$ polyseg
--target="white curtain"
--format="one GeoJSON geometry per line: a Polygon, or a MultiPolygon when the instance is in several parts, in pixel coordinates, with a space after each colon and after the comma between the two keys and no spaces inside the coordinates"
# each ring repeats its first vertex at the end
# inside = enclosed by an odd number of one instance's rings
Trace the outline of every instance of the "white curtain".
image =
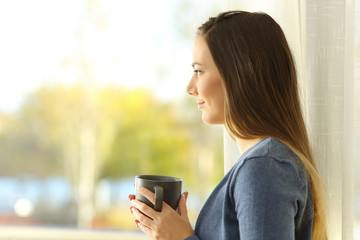
{"type": "MultiPolygon", "coordinates": [[[[249,1],[245,0],[223,0],[223,10],[230,10],[263,11],[272,16],[282,27],[288,40],[296,61],[301,89],[302,102],[311,142],[319,171],[327,187],[329,198],[329,212],[328,223],[329,239],[340,240],[360,239],[358,227],[356,229],[355,202],[356,196],[359,196],[359,192],[355,190],[355,171],[360,172],[355,168],[360,166],[360,136],[359,132],[360,120],[359,61],[360,55],[356,46],[356,30],[359,24],[356,25],[355,16],[359,16],[359,4],[352,0],[274,0],[270,1],[264,0],[249,1]]],[[[227,171],[237,159],[239,155],[236,145],[225,132],[224,148],[225,152],[225,171],[227,171]]]]}

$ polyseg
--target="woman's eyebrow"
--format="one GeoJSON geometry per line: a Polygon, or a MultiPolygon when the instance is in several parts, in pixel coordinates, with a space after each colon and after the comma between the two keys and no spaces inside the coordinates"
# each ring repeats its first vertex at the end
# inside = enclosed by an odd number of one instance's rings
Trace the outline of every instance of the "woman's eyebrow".
{"type": "Polygon", "coordinates": [[[195,62],[191,64],[192,67],[196,67],[194,66],[197,65],[201,66],[201,64],[196,62],[195,62]]]}

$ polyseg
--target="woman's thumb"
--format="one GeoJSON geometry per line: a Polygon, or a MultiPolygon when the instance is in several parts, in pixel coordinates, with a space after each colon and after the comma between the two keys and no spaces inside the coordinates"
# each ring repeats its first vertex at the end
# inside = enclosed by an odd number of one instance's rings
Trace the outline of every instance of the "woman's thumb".
{"type": "Polygon", "coordinates": [[[188,196],[188,192],[184,192],[181,196],[179,201],[178,210],[178,214],[181,216],[186,216],[187,218],[187,212],[186,201],[188,196]]]}

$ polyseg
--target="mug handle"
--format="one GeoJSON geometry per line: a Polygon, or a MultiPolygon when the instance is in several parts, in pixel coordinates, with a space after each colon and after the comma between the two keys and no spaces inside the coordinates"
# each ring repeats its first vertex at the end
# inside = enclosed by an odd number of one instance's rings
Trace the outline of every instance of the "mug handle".
{"type": "Polygon", "coordinates": [[[155,191],[155,201],[154,210],[155,210],[159,212],[161,212],[162,208],[163,196],[163,187],[159,186],[156,186],[154,187],[155,191]]]}

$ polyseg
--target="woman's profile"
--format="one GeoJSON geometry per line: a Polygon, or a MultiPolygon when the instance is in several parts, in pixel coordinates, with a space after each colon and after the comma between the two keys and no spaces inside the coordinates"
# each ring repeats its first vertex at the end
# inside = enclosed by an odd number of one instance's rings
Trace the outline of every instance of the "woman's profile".
{"type": "MultiPolygon", "coordinates": [[[[254,239],[284,240],[327,239],[321,180],[315,166],[301,109],[295,65],[291,52],[283,32],[278,24],[266,13],[253,13],[241,11],[228,11],[211,18],[199,27],[194,43],[192,65],[194,73],[186,88],[187,93],[194,97],[202,114],[202,120],[208,124],[223,124],[232,138],[236,141],[242,156],[217,185],[207,200],[199,215],[193,231],[187,216],[186,201],[188,193],[182,195],[177,212],[163,203],[163,212],[157,212],[146,205],[130,197],[133,206],[131,210],[140,229],[153,239],[220,240],[240,239],[245,240],[254,239]]],[[[154,201],[154,194],[144,188],[138,190],[151,201],[154,201]]]]}

